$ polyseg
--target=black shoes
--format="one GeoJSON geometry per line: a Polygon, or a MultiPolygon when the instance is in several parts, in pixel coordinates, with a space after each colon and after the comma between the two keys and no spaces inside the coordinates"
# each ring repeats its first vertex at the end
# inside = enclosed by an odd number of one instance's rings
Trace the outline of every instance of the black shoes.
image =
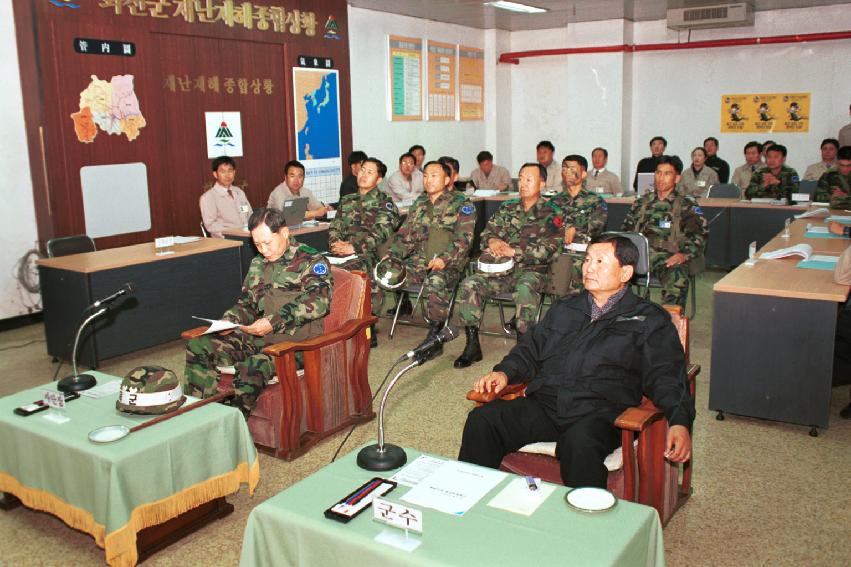
{"type": "Polygon", "coordinates": [[[375,348],[378,346],[377,331],[376,326],[371,324],[370,329],[370,348],[375,348]]]}
{"type": "MultiPolygon", "coordinates": [[[[417,348],[437,337],[440,332],[445,326],[445,322],[435,322],[430,325],[428,333],[424,340],[417,348]]],[[[443,343],[439,343],[429,351],[426,360],[431,360],[443,354],[443,343]]]]}
{"type": "Polygon", "coordinates": [[[460,356],[454,361],[454,368],[464,368],[468,367],[474,363],[482,360],[483,358],[478,336],[478,328],[474,326],[465,326],[466,340],[466,344],[464,350],[460,356]]]}

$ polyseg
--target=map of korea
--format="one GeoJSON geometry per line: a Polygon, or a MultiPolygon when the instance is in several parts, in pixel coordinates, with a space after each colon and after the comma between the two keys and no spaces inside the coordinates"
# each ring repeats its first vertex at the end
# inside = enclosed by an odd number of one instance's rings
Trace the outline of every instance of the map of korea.
{"type": "Polygon", "coordinates": [[[78,140],[85,143],[92,143],[99,130],[116,135],[125,134],[129,142],[134,140],[140,135],[140,129],[147,125],[141,111],[138,99],[134,90],[133,75],[114,75],[109,82],[92,75],[90,84],[80,93],[79,110],[71,115],[78,140]]]}

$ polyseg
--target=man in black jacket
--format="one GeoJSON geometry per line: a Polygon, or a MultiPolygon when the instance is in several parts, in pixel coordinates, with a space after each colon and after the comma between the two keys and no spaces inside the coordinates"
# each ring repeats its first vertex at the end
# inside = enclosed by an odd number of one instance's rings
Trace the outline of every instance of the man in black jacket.
{"type": "Polygon", "coordinates": [[[527,383],[526,396],[509,401],[496,400],[471,411],[465,425],[458,459],[497,469],[503,457],[529,443],[556,440],[564,485],[606,487],[607,473],[603,461],[620,443],[620,435],[613,422],[625,408],[638,405],[645,394],[665,413],[669,426],[664,455],[674,463],[688,460],[691,453],[690,429],[694,418],[694,403],[686,384],[686,370],[683,349],[669,315],[659,306],[634,295],[627,287],[638,259],[638,249],[625,237],[603,236],[590,243],[583,266],[585,292],[559,300],[550,309],[542,322],[526,334],[494,370],[474,383],[476,392],[498,392],[510,383],[527,383]]]}

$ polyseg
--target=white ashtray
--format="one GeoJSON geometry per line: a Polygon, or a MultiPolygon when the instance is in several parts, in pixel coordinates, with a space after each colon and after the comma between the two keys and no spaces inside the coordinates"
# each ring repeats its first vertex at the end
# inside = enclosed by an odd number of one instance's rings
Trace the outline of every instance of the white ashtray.
{"type": "Polygon", "coordinates": [[[130,431],[128,427],[123,425],[112,425],[98,428],[90,432],[88,436],[89,440],[95,443],[108,443],[119,440],[128,435],[130,431]]]}
{"type": "Polygon", "coordinates": [[[565,501],[572,507],[578,510],[586,512],[600,512],[608,510],[614,507],[617,502],[617,498],[609,491],[604,489],[593,487],[581,487],[570,490],[565,496],[565,501]]]}

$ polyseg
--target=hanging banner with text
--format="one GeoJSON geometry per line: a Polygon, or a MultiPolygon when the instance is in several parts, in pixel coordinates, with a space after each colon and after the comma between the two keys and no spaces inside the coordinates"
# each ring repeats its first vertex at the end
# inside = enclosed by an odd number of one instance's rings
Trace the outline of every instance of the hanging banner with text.
{"type": "Polygon", "coordinates": [[[456,65],[457,53],[455,45],[428,40],[428,120],[456,120],[456,65]]]}
{"type": "Polygon", "coordinates": [[[422,40],[418,38],[408,38],[390,35],[388,39],[389,81],[388,112],[390,121],[411,121],[422,120],[423,116],[422,107],[422,40]]]}
{"type": "Polygon", "coordinates": [[[483,49],[459,46],[460,120],[484,120],[484,53],[483,49]]]}
{"type": "Polygon", "coordinates": [[[747,94],[721,95],[721,119],[720,132],[725,133],[805,133],[809,131],[811,93],[772,93],[770,94],[747,94]]]}

